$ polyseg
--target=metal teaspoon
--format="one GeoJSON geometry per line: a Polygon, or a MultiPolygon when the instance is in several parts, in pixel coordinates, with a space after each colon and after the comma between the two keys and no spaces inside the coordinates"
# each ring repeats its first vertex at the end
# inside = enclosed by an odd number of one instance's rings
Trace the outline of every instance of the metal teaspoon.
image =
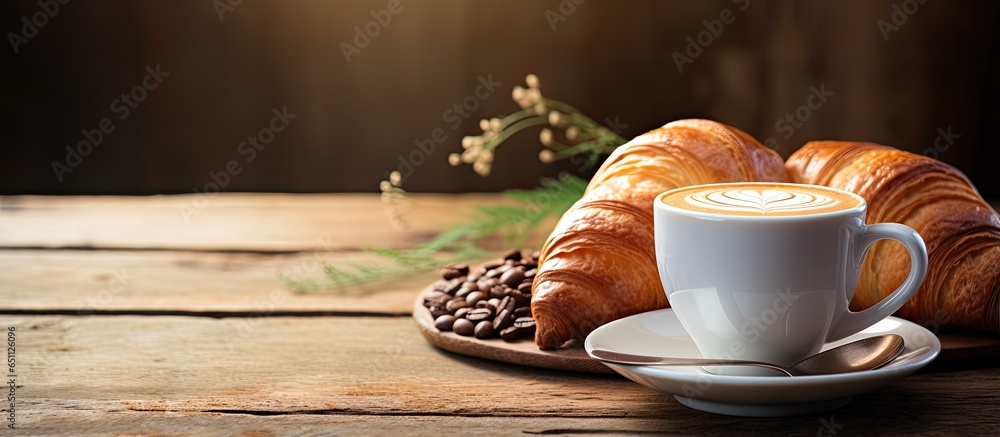
{"type": "Polygon", "coordinates": [[[595,349],[590,353],[599,360],[613,363],[635,365],[666,366],[726,366],[731,365],[764,367],[778,371],[788,376],[798,376],[847,373],[876,369],[887,364],[897,357],[904,349],[903,337],[895,334],[886,334],[862,339],[833,348],[807,358],[788,368],[764,362],[699,358],[680,358],[658,357],[630,354],[601,349],[595,349]]]}

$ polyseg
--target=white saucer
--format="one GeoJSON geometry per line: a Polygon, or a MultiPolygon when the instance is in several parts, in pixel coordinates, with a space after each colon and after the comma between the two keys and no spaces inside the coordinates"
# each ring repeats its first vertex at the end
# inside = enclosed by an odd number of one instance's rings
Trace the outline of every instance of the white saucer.
{"type": "MultiPolygon", "coordinates": [[[[846,405],[853,397],[888,385],[916,371],[931,362],[941,351],[940,342],[934,334],[917,324],[894,317],[889,317],[860,333],[824,346],[824,350],[871,335],[893,333],[903,337],[905,348],[900,357],[884,367],[875,370],[843,374],[792,377],[774,376],[737,376],[709,374],[699,367],[677,367],[607,364],[611,369],[636,382],[672,394],[682,404],[694,409],[719,414],[754,417],[773,417],[809,414],[835,409],[846,405]]],[[[674,357],[702,357],[697,348],[671,309],[664,309],[635,315],[606,324],[593,331],[584,342],[589,355],[596,347],[627,353],[674,357]]]]}

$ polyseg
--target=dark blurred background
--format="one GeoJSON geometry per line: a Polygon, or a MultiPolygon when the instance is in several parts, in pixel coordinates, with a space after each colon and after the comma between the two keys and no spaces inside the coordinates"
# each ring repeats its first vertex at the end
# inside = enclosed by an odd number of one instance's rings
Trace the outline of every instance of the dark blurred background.
{"type": "Polygon", "coordinates": [[[887,0],[819,1],[498,1],[442,1],[200,0],[95,1],[35,0],[2,2],[0,26],[7,36],[0,60],[0,148],[0,194],[122,194],[187,193],[202,189],[232,161],[238,163],[223,191],[337,192],[378,190],[380,179],[419,149],[415,141],[430,138],[435,130],[446,139],[406,175],[405,188],[420,192],[489,191],[537,186],[538,179],[570,168],[569,164],[541,164],[538,126],[512,138],[499,149],[490,177],[479,177],[468,166],[452,167],[446,162],[465,136],[479,134],[479,119],[517,111],[510,92],[530,72],[540,76],[543,95],[568,102],[597,120],[617,120],[628,138],[679,118],[710,118],[738,127],[775,147],[785,157],[811,139],[848,139],[873,141],[936,157],[965,171],[987,198],[1000,199],[1000,138],[997,133],[1000,66],[998,1],[887,0]],[[482,87],[474,109],[456,119],[454,108],[475,94],[482,78],[501,83],[488,95],[482,87]],[[269,143],[258,149],[239,144],[272,124],[278,120],[269,143]],[[819,88],[829,93],[818,108],[800,109],[819,88]],[[87,156],[68,156],[67,146],[87,156]],[[680,72],[676,59],[688,57],[680,72]]]}

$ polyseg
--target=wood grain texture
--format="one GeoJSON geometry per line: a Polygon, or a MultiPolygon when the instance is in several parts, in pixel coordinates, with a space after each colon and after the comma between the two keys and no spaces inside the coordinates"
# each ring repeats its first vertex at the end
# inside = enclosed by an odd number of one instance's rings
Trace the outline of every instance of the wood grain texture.
{"type": "MultiPolygon", "coordinates": [[[[383,436],[418,435],[507,436],[585,434],[608,434],[621,435],[654,433],[686,428],[685,424],[662,419],[618,418],[515,417],[425,416],[416,415],[388,416],[348,414],[304,413],[272,415],[256,415],[242,412],[220,413],[161,412],[141,411],[117,411],[113,413],[91,410],[59,410],[39,411],[25,418],[17,435],[57,435],[73,429],[73,435],[81,437],[98,436],[163,436],[186,435],[198,436],[231,435],[247,437],[298,436],[383,436]]],[[[791,428],[809,429],[808,422],[791,428]]]]}
{"type": "MultiPolygon", "coordinates": [[[[313,413],[306,412],[274,415],[257,415],[240,412],[224,413],[155,412],[119,411],[108,413],[92,410],[70,410],[64,409],[40,411],[24,420],[23,427],[15,435],[57,435],[71,429],[74,436],[211,436],[218,435],[251,437],[294,436],[396,436],[415,435],[508,436],[553,435],[733,435],[737,433],[757,435],[835,435],[864,435],[882,433],[886,434],[931,435],[949,434],[946,430],[953,421],[933,412],[927,421],[900,413],[897,419],[908,422],[896,428],[886,425],[871,427],[876,421],[871,414],[861,410],[871,403],[858,399],[841,410],[825,416],[808,416],[779,419],[748,419],[717,416],[690,410],[657,418],[619,417],[557,417],[465,416],[432,416],[410,415],[391,416],[313,413]],[[929,428],[920,427],[929,422],[929,428]]],[[[953,429],[987,436],[997,428],[991,421],[977,427],[959,424],[953,429]]]]}
{"type": "Polygon", "coordinates": [[[593,416],[653,415],[660,403],[671,399],[620,378],[559,372],[459,356],[435,349],[420,336],[410,317],[388,318],[350,317],[297,318],[287,317],[206,319],[182,317],[103,316],[81,317],[33,317],[7,318],[6,324],[18,327],[18,366],[23,385],[18,398],[51,406],[57,405],[105,409],[109,411],[182,411],[237,410],[284,413],[313,410],[339,414],[407,414],[593,416]],[[658,400],[637,409],[623,401],[629,398],[650,399],[658,400]],[[520,392],[532,392],[532,402],[513,398],[520,392]]]}
{"type": "Polygon", "coordinates": [[[546,370],[463,357],[439,351],[422,340],[407,318],[326,317],[322,318],[196,319],[181,317],[32,317],[5,318],[5,324],[18,327],[18,420],[26,435],[61,433],[71,429],[82,435],[117,435],[224,434],[265,435],[341,433],[428,434],[438,431],[462,433],[549,433],[816,434],[829,425],[839,434],[872,433],[911,434],[994,434],[1000,431],[998,394],[1000,367],[942,373],[919,373],[886,388],[855,398],[846,408],[825,414],[779,419],[747,419],[718,416],[686,409],[668,396],[618,377],[589,375],[546,370]]]}
{"type": "Polygon", "coordinates": [[[60,310],[81,311],[85,316],[93,311],[124,311],[259,312],[273,313],[290,312],[364,312],[402,315],[409,314],[414,295],[437,276],[432,272],[345,289],[301,293],[293,291],[280,280],[279,274],[322,279],[322,262],[338,265],[375,260],[371,255],[357,252],[323,251],[289,254],[216,253],[167,251],[0,250],[0,297],[0,310],[60,310]]]}
{"type": "Polygon", "coordinates": [[[137,197],[100,196],[60,197],[21,196],[0,198],[0,247],[85,248],[276,251],[310,251],[321,245],[335,249],[357,249],[371,246],[405,248],[420,244],[450,225],[467,221],[465,215],[473,206],[495,204],[504,200],[500,194],[425,195],[412,193],[407,201],[399,204],[409,229],[395,230],[386,216],[385,207],[377,194],[251,194],[227,193],[209,197],[198,195],[172,195],[137,197]]]}

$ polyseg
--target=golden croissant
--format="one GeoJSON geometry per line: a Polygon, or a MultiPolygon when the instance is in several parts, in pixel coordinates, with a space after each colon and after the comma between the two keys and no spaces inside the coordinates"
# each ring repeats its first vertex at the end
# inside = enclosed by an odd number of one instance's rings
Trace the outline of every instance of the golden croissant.
{"type": "MultiPolygon", "coordinates": [[[[886,222],[902,223],[916,230],[924,239],[929,255],[928,271],[920,290],[897,312],[899,316],[935,327],[948,326],[1000,332],[1000,217],[982,198],[967,178],[957,169],[934,159],[871,143],[825,141],[808,143],[789,158],[786,166],[793,181],[839,188],[859,194],[868,201],[867,221],[871,223],[886,222]]],[[[872,247],[866,257],[851,308],[857,310],[875,304],[894,290],[908,274],[910,261],[902,245],[881,241],[872,247]]]]}
{"type": "Polygon", "coordinates": [[[532,312],[536,322],[536,344],[543,349],[560,347],[569,340],[582,339],[594,329],[608,322],[630,315],[666,307],[668,303],[660,282],[655,259],[653,223],[653,200],[659,194],[670,189],[697,184],[751,181],[787,181],[787,174],[780,156],[740,130],[713,121],[701,120],[679,120],[640,136],[615,150],[592,179],[582,199],[565,213],[544,245],[533,285],[532,312]]]}

